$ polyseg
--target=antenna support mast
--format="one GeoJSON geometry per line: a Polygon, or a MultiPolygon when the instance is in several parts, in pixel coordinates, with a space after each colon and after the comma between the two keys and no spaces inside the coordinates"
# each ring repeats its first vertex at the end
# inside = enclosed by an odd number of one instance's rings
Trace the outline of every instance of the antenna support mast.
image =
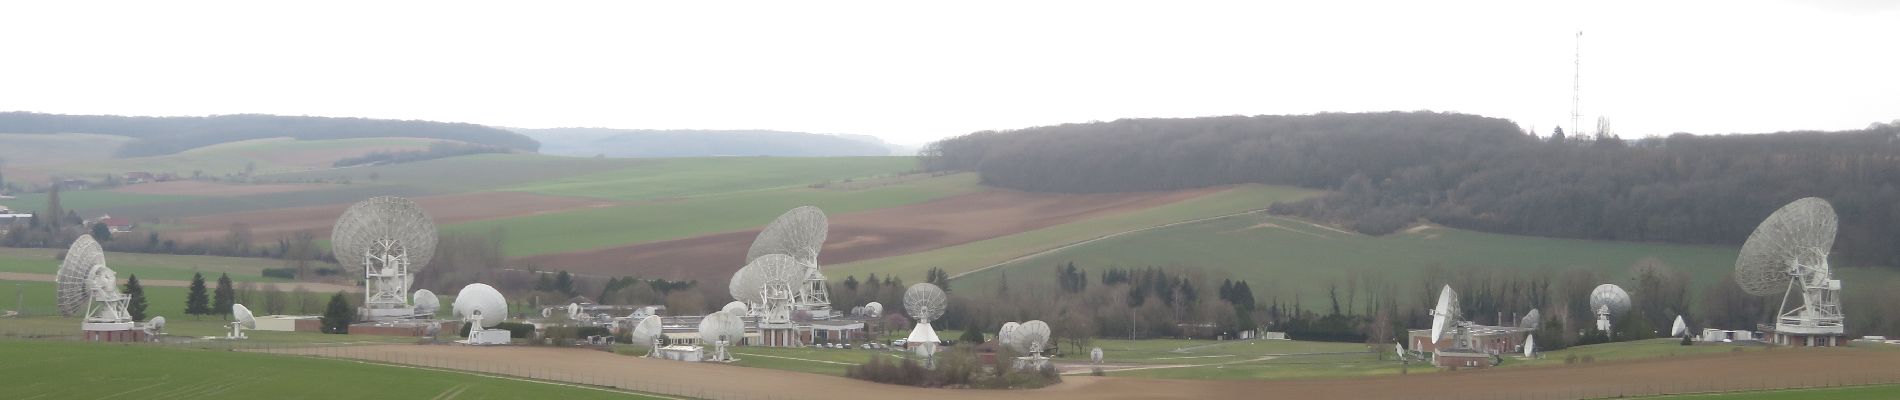
{"type": "Polygon", "coordinates": [[[1575,36],[1573,60],[1573,90],[1571,115],[1572,119],[1572,130],[1571,137],[1581,135],[1580,124],[1581,53],[1581,38],[1583,33],[1580,29],[1575,36]]]}

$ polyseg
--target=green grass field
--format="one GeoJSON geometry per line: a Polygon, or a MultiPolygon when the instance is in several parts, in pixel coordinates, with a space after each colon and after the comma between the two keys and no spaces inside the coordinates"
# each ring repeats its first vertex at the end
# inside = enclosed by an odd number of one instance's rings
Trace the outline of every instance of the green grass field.
{"type": "Polygon", "coordinates": [[[336,360],[240,352],[212,351],[145,346],[36,341],[0,340],[0,352],[10,361],[0,364],[0,383],[9,398],[219,398],[242,399],[277,398],[491,398],[496,399],[551,398],[570,399],[653,398],[630,393],[453,372],[336,360]]]}
{"type": "Polygon", "coordinates": [[[7,165],[21,167],[89,162],[94,162],[110,159],[122,145],[134,139],[130,137],[114,135],[69,133],[53,134],[22,134],[0,133],[0,159],[7,160],[7,165]]]}
{"type": "MultiPolygon", "coordinates": [[[[103,190],[84,190],[82,191],[64,191],[60,193],[61,207],[81,214],[82,218],[90,219],[117,210],[127,210],[150,205],[177,202],[189,202],[204,199],[198,196],[127,193],[103,190]]],[[[35,213],[43,213],[47,204],[48,193],[23,193],[3,203],[13,210],[35,213]]]]}
{"type": "MultiPolygon", "coordinates": [[[[1652,257],[1691,275],[1696,290],[1717,283],[1721,275],[1732,270],[1737,248],[1728,247],[1597,241],[1491,234],[1438,227],[1433,227],[1374,237],[1317,226],[1298,219],[1264,215],[1247,215],[1135,233],[1054,252],[961,278],[957,284],[979,289],[992,286],[1005,270],[1014,281],[1053,282],[1052,266],[1072,261],[1083,268],[1164,266],[1199,268],[1219,278],[1221,274],[1249,281],[1255,290],[1275,294],[1288,301],[1295,294],[1314,300],[1325,294],[1328,282],[1345,281],[1349,271],[1377,275],[1389,282],[1408,282],[1420,277],[1426,268],[1486,267],[1519,271],[1560,271],[1576,267],[1599,271],[1611,282],[1627,283],[1629,267],[1640,259],[1652,257]]],[[[1837,270],[1847,283],[1847,295],[1891,286],[1900,275],[1885,269],[1843,268],[1837,270]]]]}
{"type": "Polygon", "coordinates": [[[620,206],[479,221],[450,225],[443,229],[447,232],[482,232],[499,228],[506,232],[504,253],[510,257],[517,257],[610,247],[636,243],[685,238],[713,233],[759,227],[788,210],[803,205],[817,206],[832,214],[898,206],[981,190],[972,174],[959,174],[855,190],[799,187],[698,196],[689,199],[640,202],[620,206]]]}
{"type": "Polygon", "coordinates": [[[905,173],[917,168],[916,159],[909,157],[840,157],[818,158],[756,157],[654,159],[623,169],[540,181],[508,188],[504,190],[565,196],[601,198],[615,200],[645,200],[712,195],[790,187],[802,187],[821,182],[905,173]]]}
{"type": "MultiPolygon", "coordinates": [[[[208,279],[214,279],[221,273],[229,273],[234,282],[281,282],[286,280],[278,278],[268,278],[261,275],[263,269],[283,267],[282,261],[272,259],[206,256],[190,256],[107,252],[107,263],[122,278],[135,274],[142,279],[177,280],[190,280],[194,273],[204,273],[208,279]]],[[[48,249],[0,248],[0,272],[55,274],[61,262],[54,258],[62,250],[48,249]]],[[[335,267],[335,264],[320,263],[315,268],[335,267]]]]}
{"type": "MultiPolygon", "coordinates": [[[[58,316],[54,282],[32,281],[0,280],[0,310],[19,310],[34,316],[58,316]]],[[[219,317],[191,317],[184,313],[188,289],[183,287],[148,286],[144,288],[148,305],[147,316],[164,316],[173,321],[184,319],[223,319],[219,317]]],[[[290,314],[314,315],[323,313],[322,307],[334,293],[310,293],[313,298],[308,307],[300,307],[299,298],[290,292],[286,292],[288,306],[285,312],[290,314]]],[[[259,315],[265,314],[261,298],[251,298],[240,289],[237,303],[249,306],[259,315]]],[[[208,293],[216,288],[216,276],[206,276],[208,293]]],[[[346,294],[360,300],[361,293],[346,294]]],[[[126,276],[122,274],[119,281],[122,287],[126,276]]]]}
{"type": "Polygon", "coordinates": [[[1282,186],[1244,185],[1214,194],[1139,211],[1076,222],[924,252],[824,267],[829,278],[840,280],[847,276],[863,276],[873,272],[881,275],[894,274],[908,281],[919,281],[930,267],[941,267],[953,274],[969,271],[1024,255],[1115,233],[1183,221],[1261,209],[1275,202],[1298,199],[1320,193],[1312,190],[1282,186]]]}
{"type": "Polygon", "coordinates": [[[257,174],[329,167],[329,161],[297,163],[284,160],[304,158],[296,155],[318,152],[346,152],[355,149],[422,149],[439,140],[418,138],[371,138],[316,140],[296,140],[288,138],[272,138],[223,143],[166,155],[51,165],[41,168],[51,175],[81,178],[94,178],[100,174],[120,174],[133,171],[143,171],[155,173],[168,172],[188,177],[197,172],[213,176],[241,173],[251,166],[257,174]]]}

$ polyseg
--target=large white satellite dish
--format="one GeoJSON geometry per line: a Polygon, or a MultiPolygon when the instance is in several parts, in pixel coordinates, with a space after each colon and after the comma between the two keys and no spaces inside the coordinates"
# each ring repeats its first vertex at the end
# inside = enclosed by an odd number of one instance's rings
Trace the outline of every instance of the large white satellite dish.
{"type": "MultiPolygon", "coordinates": [[[[1839,305],[1841,282],[1833,278],[1827,259],[1837,232],[1837,217],[1829,202],[1819,198],[1810,197],[1797,200],[1780,208],[1760,223],[1743,246],[1736,262],[1735,277],[1738,285],[1748,293],[1758,296],[1782,295],[1783,299],[1775,325],[1775,332],[1826,337],[1844,335],[1844,318],[1839,305]],[[1787,301],[1795,293],[1801,293],[1801,305],[1791,307],[1787,301]]],[[[1830,345],[1834,343],[1813,343],[1817,345],[1830,345]]]]}
{"type": "Polygon", "coordinates": [[[135,329],[135,324],[126,308],[129,298],[118,290],[115,272],[106,266],[102,247],[89,235],[80,235],[69,248],[55,277],[57,305],[61,314],[67,316],[82,315],[82,329],[90,332],[121,331],[135,329]]]}
{"type": "Polygon", "coordinates": [[[745,339],[745,323],[739,316],[721,311],[717,311],[707,315],[702,319],[698,330],[701,346],[711,345],[714,349],[713,353],[708,357],[710,361],[717,361],[721,362],[734,361],[727,349],[730,346],[736,345],[745,339]]]}
{"type": "Polygon", "coordinates": [[[1444,333],[1453,328],[1462,317],[1462,313],[1458,304],[1457,293],[1447,284],[1442,288],[1436,304],[1430,313],[1433,317],[1431,331],[1431,341],[1436,342],[1444,337],[1444,333]]]}
{"type": "Polygon", "coordinates": [[[504,320],[508,309],[505,297],[491,286],[480,283],[474,283],[466,286],[459,292],[452,306],[454,315],[462,319],[469,332],[468,338],[465,343],[475,345],[507,344],[511,342],[510,332],[506,330],[488,329],[496,326],[504,320]]]}
{"type": "Polygon", "coordinates": [[[1041,320],[1031,320],[1021,324],[1012,331],[1012,337],[1015,342],[1012,348],[1020,353],[1032,355],[1038,354],[1046,347],[1051,336],[1051,328],[1041,320]]]}
{"type": "Polygon", "coordinates": [[[246,339],[247,335],[242,331],[250,329],[255,329],[256,325],[255,319],[253,313],[245,306],[241,304],[232,304],[232,311],[233,321],[230,325],[231,332],[227,335],[227,339],[246,339]]]}
{"type": "Polygon", "coordinates": [[[762,229],[748,250],[746,261],[749,265],[758,259],[769,255],[778,254],[789,256],[801,267],[802,280],[793,290],[794,306],[821,316],[828,316],[830,303],[826,281],[819,267],[818,256],[826,239],[828,228],[827,216],[819,209],[811,206],[801,206],[786,212],[762,229]]]}
{"type": "Polygon", "coordinates": [[[929,322],[943,315],[946,305],[946,294],[936,285],[929,283],[917,283],[908,288],[903,298],[905,310],[917,323],[906,340],[921,355],[929,357],[934,355],[941,340],[929,322]]]}
{"type": "Polygon", "coordinates": [[[1590,295],[1590,305],[1592,312],[1598,316],[1597,326],[1599,330],[1606,332],[1613,332],[1612,321],[1613,317],[1621,316],[1629,311],[1631,307],[1631,300],[1629,294],[1619,286],[1612,284],[1602,284],[1595,288],[1590,295]]]}
{"type": "Polygon", "coordinates": [[[1681,315],[1678,315],[1675,319],[1672,326],[1671,333],[1671,337],[1682,337],[1688,333],[1687,325],[1681,315]]]}
{"type": "Polygon", "coordinates": [[[1519,320],[1518,327],[1520,328],[1530,330],[1537,330],[1541,325],[1541,316],[1538,310],[1532,309],[1519,320]]]}
{"type": "Polygon", "coordinates": [[[663,334],[662,318],[658,316],[647,316],[636,323],[629,335],[633,345],[638,346],[652,346],[657,338],[663,334]]]}
{"type": "Polygon", "coordinates": [[[366,289],[364,307],[370,320],[411,317],[416,314],[406,298],[417,271],[426,267],[433,256],[438,237],[436,228],[430,216],[419,206],[409,199],[384,196],[372,198],[353,204],[338,218],[333,229],[331,244],[339,264],[346,269],[357,269],[363,271],[366,289]]]}
{"type": "Polygon", "coordinates": [[[420,289],[415,291],[412,297],[415,307],[415,311],[418,316],[429,317],[433,317],[440,307],[440,300],[432,291],[425,289],[420,289]]]}

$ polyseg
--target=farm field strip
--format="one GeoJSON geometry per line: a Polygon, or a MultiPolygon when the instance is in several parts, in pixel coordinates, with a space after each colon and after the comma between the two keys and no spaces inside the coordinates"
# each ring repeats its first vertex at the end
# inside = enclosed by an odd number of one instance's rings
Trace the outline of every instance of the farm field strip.
{"type": "Polygon", "coordinates": [[[849,276],[876,273],[881,275],[894,274],[906,280],[921,280],[927,268],[940,267],[954,275],[978,269],[1017,257],[1121,232],[1177,222],[1262,209],[1274,202],[1298,199],[1321,193],[1313,190],[1281,186],[1241,185],[1226,188],[1216,193],[1137,211],[1074,222],[1010,235],[912,254],[827,266],[827,276],[837,281],[849,276]]]}
{"type": "Polygon", "coordinates": [[[613,170],[532,182],[500,189],[543,194],[627,201],[693,197],[807,186],[824,182],[904,173],[916,169],[916,159],[911,157],[839,157],[817,158],[755,157],[653,159],[648,162],[613,170]]]}
{"type": "MultiPolygon", "coordinates": [[[[106,256],[107,264],[123,279],[136,273],[142,280],[189,280],[194,273],[204,273],[208,279],[215,279],[221,273],[228,273],[235,282],[283,282],[283,279],[262,276],[262,269],[284,267],[284,262],[280,260],[253,258],[152,254],[109,252],[106,256]]],[[[0,248],[0,272],[39,274],[55,274],[61,262],[55,257],[64,251],[56,249],[11,248],[0,248]]],[[[334,268],[335,264],[313,262],[313,268],[329,267],[334,268]]]]}

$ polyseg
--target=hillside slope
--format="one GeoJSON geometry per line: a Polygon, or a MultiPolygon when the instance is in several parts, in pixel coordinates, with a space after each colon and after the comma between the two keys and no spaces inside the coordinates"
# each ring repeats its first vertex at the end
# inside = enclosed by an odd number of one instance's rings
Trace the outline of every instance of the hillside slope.
{"type": "Polygon", "coordinates": [[[120,148],[116,155],[122,157],[164,155],[215,144],[263,138],[288,137],[304,140],[357,138],[408,137],[452,140],[503,147],[523,151],[536,151],[540,144],[526,136],[480,125],[413,120],[394,120],[246,114],[199,117],[139,117],[104,115],[69,115],[23,112],[0,112],[0,132],[32,134],[83,133],[119,135],[136,139],[120,148]]]}
{"type": "Polygon", "coordinates": [[[645,130],[590,128],[510,129],[544,143],[541,152],[546,154],[576,156],[639,157],[768,156],[814,157],[819,156],[886,156],[894,154],[884,143],[867,141],[862,137],[852,137],[806,133],[763,130],[645,130]]]}

